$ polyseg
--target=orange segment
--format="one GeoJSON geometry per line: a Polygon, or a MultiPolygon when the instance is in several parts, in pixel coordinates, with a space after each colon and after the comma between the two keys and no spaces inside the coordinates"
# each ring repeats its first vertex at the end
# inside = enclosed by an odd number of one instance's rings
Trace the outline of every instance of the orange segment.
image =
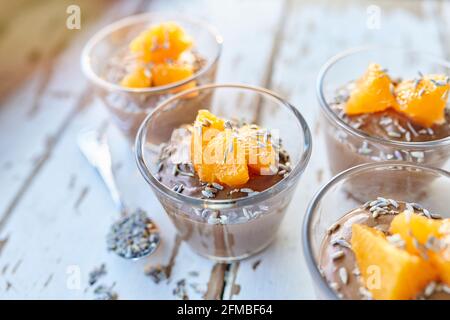
{"type": "Polygon", "coordinates": [[[215,174],[218,182],[225,184],[232,187],[236,187],[245,184],[249,179],[249,175],[247,165],[243,164],[237,164],[231,163],[233,164],[217,165],[215,168],[215,174]]]}
{"type": "Polygon", "coordinates": [[[352,233],[351,243],[354,254],[365,285],[375,299],[389,300],[408,299],[412,299],[425,288],[429,282],[435,280],[436,275],[431,265],[419,257],[411,254],[404,250],[398,248],[388,242],[383,233],[363,225],[352,224],[352,233]]]}
{"type": "Polygon", "coordinates": [[[209,160],[209,157],[204,155],[209,141],[217,135],[219,131],[213,128],[204,128],[200,126],[194,126],[191,138],[191,160],[193,164],[195,170],[198,175],[200,180],[206,182],[215,182],[214,167],[214,163],[210,163],[204,160],[209,160]]]}
{"type": "MultiPolygon", "coordinates": [[[[221,138],[215,140],[216,136],[220,135],[222,132],[218,131],[214,128],[203,128],[203,136],[207,135],[210,133],[214,134],[210,139],[208,138],[203,139],[200,143],[196,143],[199,149],[194,150],[197,152],[196,157],[196,163],[194,163],[194,167],[201,181],[208,182],[218,182],[218,179],[216,177],[216,164],[223,162],[224,143],[221,138]],[[201,152],[201,159],[199,156],[198,152],[201,152]]],[[[203,127],[196,127],[198,131],[198,129],[203,127]]],[[[197,133],[197,137],[200,135],[197,133]]]]}
{"type": "Polygon", "coordinates": [[[248,167],[245,158],[245,154],[241,148],[237,138],[233,136],[232,130],[227,130],[216,135],[208,144],[204,151],[203,159],[205,163],[214,163],[214,173],[217,181],[233,187],[245,184],[249,179],[248,167]]]}
{"type": "Polygon", "coordinates": [[[435,261],[440,274],[441,279],[450,287],[450,219],[446,219],[442,221],[440,229],[441,238],[440,239],[444,247],[435,261]]]}
{"type": "Polygon", "coordinates": [[[247,125],[240,128],[233,128],[231,124],[227,124],[223,119],[217,117],[207,110],[199,110],[192,130],[191,151],[191,158],[195,169],[200,179],[205,182],[218,182],[232,187],[236,187],[247,183],[250,178],[249,171],[253,172],[260,175],[265,174],[273,174],[277,172],[276,159],[276,148],[272,143],[270,135],[265,134],[266,130],[263,130],[254,125],[249,126],[247,125]]]}
{"type": "Polygon", "coordinates": [[[396,106],[396,110],[406,114],[410,119],[419,124],[426,127],[430,127],[434,124],[442,124],[445,120],[445,110],[449,87],[448,77],[441,75],[425,75],[419,80],[406,80],[401,82],[397,87],[395,91],[397,97],[398,103],[396,106]]]}
{"type": "Polygon", "coordinates": [[[216,182],[217,180],[215,174],[215,168],[213,164],[198,164],[193,166],[196,172],[199,177],[200,181],[205,182],[216,182]]]}
{"type": "MultiPolygon", "coordinates": [[[[447,248],[446,254],[440,255],[433,253],[430,254],[431,261],[438,271],[440,279],[448,286],[450,286],[450,262],[449,249],[447,248]]],[[[449,243],[448,240],[447,243],[449,243]]]]}
{"type": "MultiPolygon", "coordinates": [[[[247,164],[245,160],[245,155],[239,148],[238,139],[232,135],[231,130],[223,131],[218,131],[214,128],[206,128],[207,131],[216,131],[215,136],[207,142],[196,141],[196,150],[191,149],[192,156],[194,160],[194,167],[201,181],[210,182],[217,182],[225,184],[232,187],[244,184],[249,180],[249,176],[247,164]],[[201,152],[200,156],[197,152],[201,152]]],[[[197,132],[196,137],[201,136],[197,132]]],[[[215,125],[219,125],[216,121],[215,125]]],[[[200,127],[193,127],[195,129],[200,127]]]]}
{"type": "Polygon", "coordinates": [[[224,130],[224,120],[217,117],[213,114],[206,110],[203,109],[198,111],[198,113],[194,123],[194,130],[192,136],[193,140],[191,144],[192,154],[199,153],[208,143],[211,140],[220,132],[224,130]],[[200,149],[197,149],[196,146],[199,146],[200,149]]]}
{"type": "Polygon", "coordinates": [[[210,182],[215,182],[214,168],[214,164],[204,161],[204,150],[210,141],[219,133],[224,130],[224,120],[217,117],[207,110],[201,110],[198,111],[194,124],[191,140],[191,158],[195,169],[201,181],[210,182]]]}
{"type": "Polygon", "coordinates": [[[204,127],[209,128],[214,128],[221,131],[224,130],[224,125],[225,121],[222,119],[216,116],[209,111],[205,109],[201,109],[203,110],[199,110],[194,125],[204,125],[204,127]]]}
{"type": "Polygon", "coordinates": [[[143,32],[130,43],[130,51],[135,54],[140,61],[147,63],[151,62],[156,63],[161,63],[170,60],[174,61],[177,60],[181,53],[191,47],[193,43],[192,40],[179,25],[174,22],[166,22],[153,26],[143,32]]]}
{"type": "Polygon", "coordinates": [[[256,174],[263,175],[275,174],[278,170],[277,165],[277,154],[271,140],[272,139],[269,132],[253,125],[253,126],[246,125],[239,129],[239,133],[241,141],[245,149],[245,154],[249,169],[256,174]]]}
{"type": "Polygon", "coordinates": [[[141,66],[135,68],[132,72],[128,74],[121,80],[120,84],[125,87],[132,88],[144,88],[149,87],[151,86],[152,76],[149,70],[148,70],[141,66]]]}
{"type": "Polygon", "coordinates": [[[379,112],[396,105],[396,101],[393,93],[394,87],[388,75],[382,69],[380,65],[372,63],[368,67],[364,75],[356,81],[356,86],[352,91],[345,107],[346,114],[351,115],[379,112]]]}
{"type": "Polygon", "coordinates": [[[192,65],[176,63],[160,63],[162,64],[157,64],[152,67],[153,85],[156,86],[161,86],[169,84],[183,80],[191,77],[194,73],[192,65]]]}
{"type": "Polygon", "coordinates": [[[409,214],[409,215],[405,212],[397,215],[392,221],[390,227],[390,233],[397,233],[401,235],[406,244],[406,249],[411,253],[418,255],[420,253],[413,242],[413,236],[420,244],[425,244],[430,236],[440,237],[439,228],[440,230],[441,222],[442,221],[438,220],[429,219],[423,216],[420,216],[416,214],[409,214]]]}
{"type": "Polygon", "coordinates": [[[446,284],[450,285],[450,219],[440,220],[435,220],[414,214],[408,214],[404,212],[395,217],[391,223],[390,229],[391,233],[397,233],[401,235],[405,242],[407,251],[416,255],[424,255],[428,256],[433,266],[437,269],[439,276],[446,284]],[[431,242],[433,238],[439,239],[434,243],[440,243],[444,245],[436,246],[431,242]],[[445,248],[445,242],[447,245],[445,248]]]}

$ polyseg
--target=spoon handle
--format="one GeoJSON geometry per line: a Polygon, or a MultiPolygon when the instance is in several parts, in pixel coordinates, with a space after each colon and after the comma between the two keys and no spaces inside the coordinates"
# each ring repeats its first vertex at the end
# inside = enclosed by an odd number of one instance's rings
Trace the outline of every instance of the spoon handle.
{"type": "Polygon", "coordinates": [[[106,139],[104,135],[100,136],[98,132],[92,130],[90,131],[82,131],[78,137],[78,145],[83,154],[89,162],[97,171],[108,189],[112,199],[118,209],[122,215],[126,215],[126,208],[123,202],[115,182],[112,167],[111,154],[106,139]]]}

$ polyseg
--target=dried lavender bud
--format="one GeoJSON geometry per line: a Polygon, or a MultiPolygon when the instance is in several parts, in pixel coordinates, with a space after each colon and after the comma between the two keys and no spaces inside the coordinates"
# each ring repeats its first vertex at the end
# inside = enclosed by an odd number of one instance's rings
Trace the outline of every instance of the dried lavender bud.
{"type": "Polygon", "coordinates": [[[156,248],[160,240],[160,237],[158,229],[148,217],[144,211],[138,209],[134,212],[113,224],[107,237],[107,242],[108,250],[113,251],[120,256],[129,259],[135,259],[152,253],[156,248]]]}
{"type": "Polygon", "coordinates": [[[90,286],[91,286],[97,282],[99,278],[100,278],[105,275],[106,275],[106,268],[105,264],[101,264],[100,267],[93,269],[89,274],[89,278],[88,282],[90,286]]]}

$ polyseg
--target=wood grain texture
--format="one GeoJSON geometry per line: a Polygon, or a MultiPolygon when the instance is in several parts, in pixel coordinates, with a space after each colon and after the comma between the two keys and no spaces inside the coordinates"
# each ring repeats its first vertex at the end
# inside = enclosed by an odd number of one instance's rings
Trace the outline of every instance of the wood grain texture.
{"type": "MultiPolygon", "coordinates": [[[[10,240],[4,247],[0,259],[0,266],[18,265],[13,274],[10,267],[0,279],[0,297],[9,298],[19,297],[30,298],[94,298],[93,287],[87,286],[88,273],[102,263],[106,263],[109,274],[100,282],[106,285],[115,284],[114,289],[122,299],[164,299],[179,298],[173,292],[182,282],[188,298],[221,298],[224,281],[224,265],[216,267],[214,263],[197,256],[183,243],[177,240],[175,230],[154,196],[137,171],[133,155],[127,143],[113,126],[109,126],[107,132],[112,148],[115,172],[120,190],[131,208],[141,207],[149,211],[163,231],[163,244],[156,254],[147,260],[134,263],[122,260],[106,252],[104,241],[108,226],[118,217],[103,185],[78,151],[75,142],[77,134],[82,128],[91,127],[101,130],[108,121],[108,116],[102,105],[90,95],[91,90],[81,74],[78,65],[80,49],[97,26],[78,38],[63,54],[53,67],[52,77],[41,96],[41,107],[29,117],[30,102],[34,99],[38,85],[26,87],[13,96],[0,116],[5,132],[15,126],[20,128],[13,140],[20,146],[8,147],[11,151],[3,161],[10,179],[2,182],[1,187],[5,192],[0,223],[0,235],[8,235],[10,240]],[[159,264],[170,268],[171,278],[158,284],[153,283],[143,272],[146,264],[155,265],[159,264]],[[81,288],[71,289],[72,272],[81,274],[81,288]],[[26,161],[22,164],[15,160],[30,158],[34,153],[37,163],[30,164],[26,161]],[[68,74],[72,75],[70,81],[64,81],[68,74]]],[[[257,44],[252,48],[257,52],[269,52],[273,38],[270,26],[277,23],[280,4],[270,1],[255,10],[257,1],[235,1],[223,11],[218,2],[194,1],[185,9],[183,1],[173,2],[151,1],[145,9],[153,11],[176,10],[206,18],[220,29],[225,29],[229,22],[233,20],[236,30],[245,29],[247,33],[234,32],[228,35],[229,42],[248,42],[247,36],[257,34],[257,44]],[[247,15],[255,12],[263,16],[273,13],[272,18],[266,19],[267,25],[235,18],[235,9],[247,15]]],[[[219,77],[223,81],[239,81],[239,75],[246,75],[248,83],[262,84],[266,62],[269,55],[259,55],[257,59],[248,59],[232,68],[227,66],[236,55],[246,56],[247,47],[238,50],[224,49],[219,77]]],[[[136,8],[127,1],[110,9],[122,16],[136,8]]],[[[2,139],[4,147],[13,141],[2,139]]],[[[36,84],[42,74],[36,74],[36,84]]],[[[110,19],[118,16],[111,13],[110,19]]]]}
{"type": "MultiPolygon", "coordinates": [[[[389,1],[377,2],[346,1],[338,4],[334,1],[290,1],[287,19],[273,69],[270,88],[284,96],[300,110],[308,122],[313,133],[313,152],[309,165],[300,182],[276,240],[268,250],[248,260],[240,262],[233,281],[228,286],[240,286],[239,294],[230,293],[227,297],[242,299],[315,299],[314,291],[304,259],[301,244],[301,226],[307,205],[319,187],[329,179],[330,175],[320,128],[317,119],[319,107],[315,94],[315,83],[318,71],[325,61],[341,51],[354,47],[373,44],[386,45],[401,45],[442,55],[442,45],[434,12],[436,3],[428,3],[399,1],[394,5],[389,1]],[[380,30],[366,28],[367,6],[377,4],[381,10],[380,30]]],[[[227,287],[228,292],[234,292],[227,287]]]]}
{"type": "MultiPolygon", "coordinates": [[[[0,139],[0,145],[8,153],[3,153],[0,159],[0,165],[3,181],[0,187],[2,194],[0,205],[0,219],[11,211],[29,186],[47,158],[51,156],[55,145],[77,113],[86,106],[90,97],[90,91],[80,70],[79,63],[81,48],[95,30],[86,30],[86,32],[80,32],[70,48],[63,53],[60,57],[54,60],[52,68],[54,71],[50,77],[44,73],[49,70],[43,70],[34,74],[23,86],[17,88],[16,94],[7,99],[2,105],[2,109],[0,113],[0,134],[6,139],[0,139]],[[34,107],[37,98],[42,106],[39,112],[30,117],[30,112],[34,107]],[[47,81],[45,93],[40,92],[42,78],[47,81]],[[66,81],[69,76],[70,81],[66,81]]],[[[103,21],[99,21],[95,29],[118,17],[134,10],[137,2],[132,6],[122,6],[122,10],[106,12],[103,21]]]]}
{"type": "MultiPolygon", "coordinates": [[[[77,33],[65,27],[67,15],[65,10],[69,5],[76,4],[81,8],[82,28],[88,28],[91,22],[96,20],[97,16],[106,9],[107,1],[92,1],[80,0],[75,2],[66,0],[45,0],[40,2],[30,1],[4,1],[0,15],[0,62],[0,101],[10,94],[15,88],[28,79],[35,69],[40,69],[41,76],[40,89],[37,89],[37,94],[44,92],[46,84],[52,71],[53,62],[77,33]]],[[[39,103],[39,99],[35,99],[35,108],[39,103]]]]}

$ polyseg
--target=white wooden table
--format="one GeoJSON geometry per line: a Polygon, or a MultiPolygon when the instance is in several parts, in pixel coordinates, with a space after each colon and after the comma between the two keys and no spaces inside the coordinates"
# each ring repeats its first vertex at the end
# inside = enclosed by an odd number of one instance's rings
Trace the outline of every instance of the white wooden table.
{"type": "MultiPolygon", "coordinates": [[[[347,48],[369,44],[402,45],[431,52],[449,58],[450,4],[439,1],[366,1],[228,0],[155,0],[146,2],[132,1],[115,1],[98,15],[95,22],[82,26],[81,30],[63,31],[74,35],[71,42],[62,49],[53,51],[54,58],[38,64],[29,77],[14,86],[14,92],[2,96],[0,112],[0,258],[0,298],[38,298],[91,299],[96,297],[88,283],[88,273],[105,262],[107,274],[99,280],[98,284],[113,285],[120,299],[170,299],[179,298],[172,293],[179,280],[185,279],[189,299],[315,299],[312,284],[304,262],[301,244],[301,225],[307,204],[314,193],[329,177],[320,128],[316,121],[319,107],[315,97],[315,81],[319,68],[332,55],[347,48]],[[79,62],[81,48],[89,37],[102,26],[121,17],[143,11],[178,11],[194,15],[208,21],[219,29],[225,40],[217,82],[240,82],[267,87],[286,97],[303,113],[314,135],[314,151],[308,167],[302,178],[276,240],[266,251],[247,260],[227,265],[216,264],[194,254],[185,243],[176,240],[175,230],[138,171],[128,146],[115,127],[109,124],[108,114],[99,100],[93,99],[92,90],[80,71],[79,62]],[[125,261],[105,251],[105,237],[109,226],[118,216],[108,194],[95,172],[81,155],[75,143],[78,132],[85,127],[106,129],[113,148],[114,170],[120,189],[130,207],[142,207],[152,215],[163,231],[163,244],[156,254],[143,261],[135,262],[125,261]],[[151,264],[172,265],[171,278],[157,284],[144,274],[144,266],[151,264]]],[[[16,28],[6,28],[0,36],[0,50],[17,32],[16,28]]],[[[21,12],[13,23],[22,24],[26,22],[26,13],[21,12]]],[[[61,1],[60,14],[65,15],[65,6],[61,1]]]]}

